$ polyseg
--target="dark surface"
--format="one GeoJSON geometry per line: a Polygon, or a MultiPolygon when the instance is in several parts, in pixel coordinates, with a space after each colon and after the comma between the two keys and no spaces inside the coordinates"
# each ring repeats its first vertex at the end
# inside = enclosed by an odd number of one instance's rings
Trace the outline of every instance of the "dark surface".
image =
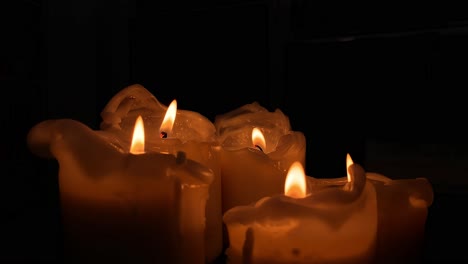
{"type": "Polygon", "coordinates": [[[212,119],[219,114],[256,100],[272,111],[277,107],[289,116],[293,130],[305,132],[307,142],[307,174],[316,177],[342,177],[345,173],[344,155],[349,152],[355,161],[392,178],[427,177],[433,184],[435,196],[429,211],[423,262],[467,261],[463,240],[468,235],[464,210],[468,198],[467,179],[466,99],[463,95],[468,83],[467,15],[462,8],[446,5],[412,5],[371,6],[318,4],[313,1],[168,1],[164,3],[152,1],[24,1],[0,1],[0,86],[3,92],[1,129],[3,137],[0,148],[2,167],[0,234],[0,262],[32,262],[59,263],[61,243],[56,162],[34,157],[27,148],[25,138],[29,129],[39,121],[56,118],[73,118],[97,129],[100,119],[99,113],[114,94],[129,84],[142,83],[165,105],[176,98],[181,109],[195,110],[212,119]]]}

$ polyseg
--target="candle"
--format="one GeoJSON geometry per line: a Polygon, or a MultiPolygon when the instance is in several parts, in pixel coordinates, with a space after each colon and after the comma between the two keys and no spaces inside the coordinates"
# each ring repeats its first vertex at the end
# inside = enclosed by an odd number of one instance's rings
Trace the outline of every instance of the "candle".
{"type": "Polygon", "coordinates": [[[234,206],[251,204],[263,197],[282,193],[287,170],[294,161],[298,161],[305,165],[305,156],[306,142],[303,133],[291,130],[289,118],[278,109],[271,113],[256,102],[241,107],[224,114],[216,116],[214,123],[219,141],[222,147],[221,156],[222,192],[223,196],[222,205],[223,213],[234,206]]]}
{"type": "Polygon", "coordinates": [[[378,214],[378,230],[377,253],[376,263],[417,263],[422,261],[421,256],[425,230],[425,225],[428,212],[428,207],[433,203],[433,192],[432,187],[426,178],[393,180],[383,175],[376,173],[367,173],[367,178],[375,187],[377,192],[378,214]]]}
{"type": "Polygon", "coordinates": [[[32,128],[28,135],[28,144],[33,152],[41,157],[55,158],[59,165],[59,183],[61,208],[65,239],[65,259],[72,263],[176,263],[205,263],[204,247],[205,233],[205,207],[209,192],[209,187],[214,177],[213,172],[199,163],[188,159],[182,151],[176,155],[151,152],[145,152],[144,129],[142,118],[137,119],[130,154],[109,143],[109,137],[115,136],[104,131],[94,131],[80,122],[68,119],[52,120],[43,121],[32,128]]]}
{"type": "Polygon", "coordinates": [[[209,195],[206,207],[206,250],[205,255],[208,263],[213,261],[221,254],[223,245],[222,229],[221,182],[220,147],[216,139],[216,131],[212,122],[202,115],[193,111],[177,109],[177,101],[173,100],[168,107],[162,104],[146,89],[140,85],[132,85],[122,90],[113,97],[105,107],[101,114],[102,118],[101,129],[112,135],[108,140],[114,145],[125,149],[129,147],[131,135],[136,118],[142,116],[146,125],[148,133],[146,139],[147,144],[146,149],[152,152],[170,153],[174,154],[182,150],[188,158],[200,163],[212,170],[214,174],[214,178],[209,188],[209,195]]]}
{"type": "MultiPolygon", "coordinates": [[[[204,255],[206,262],[211,262],[221,254],[222,246],[221,180],[220,175],[220,147],[216,140],[214,124],[197,112],[177,109],[177,101],[175,100],[167,107],[159,102],[150,92],[140,85],[132,85],[122,90],[113,97],[105,107],[101,114],[102,120],[99,130],[92,131],[95,136],[110,148],[122,153],[128,153],[132,143],[132,137],[137,119],[141,119],[144,123],[145,137],[144,152],[149,153],[170,154],[174,156],[181,152],[185,153],[186,158],[198,163],[211,170],[213,177],[208,186],[208,197],[205,210],[205,242],[200,244],[205,248],[204,255]]],[[[30,133],[29,142],[32,150],[37,153],[48,153],[51,144],[55,144],[55,139],[43,136],[53,133],[61,137],[74,138],[81,136],[77,134],[84,130],[73,131],[65,128],[61,121],[46,122],[33,128],[30,133]]],[[[94,152],[94,145],[82,141],[83,146],[67,143],[68,153],[63,150],[49,154],[63,164],[68,164],[67,155],[76,156],[86,152],[90,155],[94,152]],[[86,145],[89,149],[83,149],[86,145]]],[[[60,181],[68,181],[68,178],[79,177],[69,173],[61,173],[60,181]]],[[[70,192],[66,187],[61,185],[61,195],[65,196],[70,192]]],[[[105,161],[110,160],[109,156],[103,156],[103,165],[108,165],[105,161]]],[[[81,167],[89,164],[75,162],[74,166],[81,167]]],[[[165,166],[161,166],[155,173],[163,173],[165,166]]],[[[83,189],[77,189],[73,192],[83,192],[83,189]]],[[[97,184],[96,189],[105,187],[97,184]]],[[[86,137],[87,140],[92,139],[96,141],[93,137],[86,137]]],[[[134,150],[139,153],[141,150],[134,150]]],[[[114,165],[119,167],[119,163],[114,165]]],[[[95,170],[99,168],[91,168],[95,170]]],[[[195,241],[191,243],[199,243],[195,241]]]]}
{"type": "Polygon", "coordinates": [[[306,178],[302,164],[295,161],[290,167],[285,182],[283,194],[262,198],[254,204],[234,207],[226,212],[223,219],[227,227],[230,245],[227,252],[230,263],[247,263],[252,264],[267,263],[369,263],[374,259],[375,244],[377,233],[377,209],[375,187],[366,180],[364,170],[358,164],[351,164],[348,169],[350,180],[343,185],[333,184],[314,185],[316,180],[311,178],[307,180],[310,191],[307,191],[306,178]]]}
{"type": "MultiPolygon", "coordinates": [[[[424,178],[393,180],[381,174],[367,171],[366,175],[367,181],[373,185],[376,191],[377,206],[378,212],[378,222],[376,254],[374,263],[416,263],[421,262],[421,256],[425,230],[425,225],[428,213],[428,207],[433,203],[433,190],[428,180],[424,178]]],[[[331,185],[341,186],[350,180],[346,177],[333,179],[316,179],[311,177],[311,185],[318,189],[326,188],[331,185]]],[[[349,155],[347,157],[347,163],[353,163],[349,155]]]]}

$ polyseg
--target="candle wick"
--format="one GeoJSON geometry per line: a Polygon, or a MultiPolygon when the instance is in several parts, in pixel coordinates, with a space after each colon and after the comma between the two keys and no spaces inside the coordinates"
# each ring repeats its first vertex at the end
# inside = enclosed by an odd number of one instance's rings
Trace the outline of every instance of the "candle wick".
{"type": "Polygon", "coordinates": [[[160,138],[167,138],[167,133],[163,131],[161,132],[160,133],[160,138]]]}
{"type": "Polygon", "coordinates": [[[255,147],[256,148],[263,152],[263,149],[258,145],[254,145],[255,147]]]}

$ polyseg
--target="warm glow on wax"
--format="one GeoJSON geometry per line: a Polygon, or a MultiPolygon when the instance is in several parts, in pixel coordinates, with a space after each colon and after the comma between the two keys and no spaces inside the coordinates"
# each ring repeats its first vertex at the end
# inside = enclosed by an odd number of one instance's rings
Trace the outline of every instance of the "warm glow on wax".
{"type": "Polygon", "coordinates": [[[354,163],[349,153],[348,153],[346,157],[346,166],[347,176],[348,182],[351,182],[351,177],[348,170],[349,170],[349,168],[353,163],[354,165],[354,163]]]}
{"type": "Polygon", "coordinates": [[[259,129],[255,127],[252,131],[252,142],[254,146],[259,148],[263,151],[266,147],[266,142],[263,134],[260,129],[259,129]]]}
{"type": "Polygon", "coordinates": [[[287,174],[285,182],[284,193],[287,196],[294,198],[302,198],[306,197],[306,178],[304,169],[301,163],[296,161],[290,167],[287,174]]]}
{"type": "Polygon", "coordinates": [[[161,134],[164,133],[169,134],[172,130],[175,120],[177,111],[177,101],[174,99],[169,106],[167,110],[164,118],[160,128],[160,132],[161,134]]]}
{"type": "Polygon", "coordinates": [[[135,154],[143,154],[145,151],[145,137],[143,119],[141,116],[138,116],[137,120],[136,120],[133,134],[132,141],[130,149],[130,153],[135,154]]]}

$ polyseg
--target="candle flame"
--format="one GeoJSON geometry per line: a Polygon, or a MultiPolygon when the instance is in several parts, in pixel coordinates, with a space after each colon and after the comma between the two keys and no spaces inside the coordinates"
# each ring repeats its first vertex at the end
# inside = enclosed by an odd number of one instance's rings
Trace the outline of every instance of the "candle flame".
{"type": "Polygon", "coordinates": [[[252,131],[252,142],[254,146],[254,147],[258,148],[263,151],[266,147],[266,144],[265,139],[263,134],[259,128],[254,127],[252,131]]]}
{"type": "Polygon", "coordinates": [[[353,163],[354,165],[354,163],[349,153],[348,153],[346,157],[346,166],[347,176],[348,182],[351,182],[351,177],[349,172],[349,168],[353,163]]]}
{"type": "Polygon", "coordinates": [[[130,153],[135,154],[142,154],[146,151],[144,150],[145,146],[145,137],[143,119],[141,116],[138,116],[137,121],[136,119],[133,135],[130,149],[130,153]]]}
{"type": "Polygon", "coordinates": [[[287,196],[294,198],[302,198],[306,197],[306,178],[304,168],[300,162],[296,161],[290,167],[287,174],[285,182],[284,193],[287,196]]]}
{"type": "Polygon", "coordinates": [[[174,99],[171,103],[167,109],[166,113],[160,128],[160,135],[163,134],[169,134],[172,130],[175,121],[177,110],[177,101],[174,99]]]}

